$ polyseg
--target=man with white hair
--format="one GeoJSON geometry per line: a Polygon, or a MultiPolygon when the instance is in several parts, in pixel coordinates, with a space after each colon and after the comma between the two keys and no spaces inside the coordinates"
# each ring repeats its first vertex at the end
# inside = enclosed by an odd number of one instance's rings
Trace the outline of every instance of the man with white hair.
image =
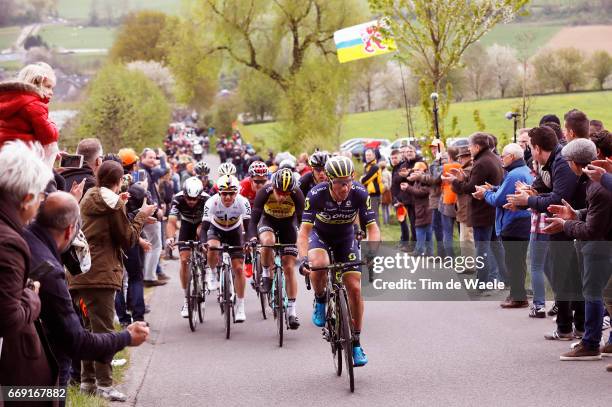
{"type": "Polygon", "coordinates": [[[476,186],[476,190],[473,194],[474,198],[484,200],[490,205],[496,208],[495,226],[496,234],[501,238],[505,252],[505,264],[508,272],[507,281],[510,285],[510,294],[506,300],[499,305],[503,308],[522,308],[528,306],[525,284],[527,266],[526,261],[530,230],[530,213],[526,210],[509,211],[503,207],[508,203],[506,195],[515,193],[517,181],[527,184],[533,183],[533,177],[524,160],[524,152],[519,144],[512,143],[505,146],[501,156],[502,164],[507,172],[500,187],[494,187],[488,184],[476,186]]]}
{"type": "Polygon", "coordinates": [[[41,303],[38,294],[39,284],[28,279],[30,264],[30,251],[22,236],[24,228],[36,214],[43,198],[46,186],[53,177],[51,169],[44,164],[42,148],[36,142],[30,149],[23,141],[12,141],[4,144],[0,150],[0,229],[0,338],[2,338],[0,358],[0,383],[4,386],[8,385],[49,386],[56,383],[54,358],[40,349],[48,349],[42,344],[34,323],[40,315],[41,303]]]}

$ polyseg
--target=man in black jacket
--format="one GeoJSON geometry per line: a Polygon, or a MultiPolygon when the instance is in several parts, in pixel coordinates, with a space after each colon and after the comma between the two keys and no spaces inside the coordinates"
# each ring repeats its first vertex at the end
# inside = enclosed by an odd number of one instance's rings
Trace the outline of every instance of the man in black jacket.
{"type": "Polygon", "coordinates": [[[56,192],[49,195],[39,212],[36,219],[23,234],[32,254],[30,278],[40,282],[41,319],[53,353],[59,363],[59,386],[66,386],[70,375],[71,359],[96,360],[109,363],[115,353],[127,346],[138,346],[146,340],[149,331],[144,323],[131,324],[126,331],[109,333],[91,333],[82,327],[72,305],[72,301],[66,284],[64,268],[59,255],[68,248],[79,230],[79,207],[75,198],[66,192],[56,192]]]}
{"type": "Polygon", "coordinates": [[[79,184],[83,180],[85,180],[83,191],[83,195],[92,187],[94,187],[96,183],[95,175],[103,160],[103,150],[100,141],[95,138],[88,138],[80,141],[77,147],[77,154],[83,155],[83,166],[80,168],[69,168],[63,171],[61,174],[65,181],[65,191],[69,193],[74,184],[79,184]]]}

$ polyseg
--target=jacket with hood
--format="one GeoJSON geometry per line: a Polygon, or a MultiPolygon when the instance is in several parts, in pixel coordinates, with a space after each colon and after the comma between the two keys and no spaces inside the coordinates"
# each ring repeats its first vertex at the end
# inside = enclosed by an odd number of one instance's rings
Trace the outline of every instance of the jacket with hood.
{"type": "Polygon", "coordinates": [[[99,288],[113,288],[117,290],[122,289],[123,271],[122,254],[137,243],[147,216],[140,211],[130,222],[126,214],[125,204],[116,194],[105,188],[94,187],[87,192],[81,201],[80,207],[83,224],[82,229],[88,241],[91,255],[91,267],[88,273],[68,277],[70,289],[99,288]]]}
{"type": "Polygon", "coordinates": [[[94,173],[90,166],[85,162],[81,168],[68,168],[64,170],[61,174],[65,181],[65,191],[69,193],[73,183],[75,181],[78,185],[84,178],[85,180],[83,194],[96,185],[96,181],[94,173]]]}
{"type": "Polygon", "coordinates": [[[5,82],[0,84],[0,146],[8,141],[18,139],[28,142],[38,142],[44,146],[58,142],[59,134],[55,124],[48,119],[48,99],[43,96],[36,86],[23,82],[5,82]]]}

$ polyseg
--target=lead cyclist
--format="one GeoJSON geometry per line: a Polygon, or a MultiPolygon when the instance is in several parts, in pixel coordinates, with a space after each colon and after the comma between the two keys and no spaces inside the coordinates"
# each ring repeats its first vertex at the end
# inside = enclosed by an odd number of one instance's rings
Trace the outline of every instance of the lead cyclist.
{"type": "MultiPolygon", "coordinates": [[[[353,226],[358,216],[361,224],[365,225],[367,241],[380,242],[380,232],[375,219],[375,213],[371,208],[369,195],[364,186],[354,180],[354,165],[348,157],[337,156],[326,160],[325,171],[329,181],[316,185],[307,195],[302,222],[298,235],[297,245],[300,258],[298,266],[301,271],[309,274],[315,294],[315,305],[311,321],[319,327],[325,326],[327,276],[325,271],[308,271],[309,268],[325,267],[331,263],[326,249],[331,248],[336,262],[344,262],[359,261],[360,255],[353,226]]],[[[361,293],[361,271],[357,265],[353,270],[346,271],[342,276],[342,281],[347,290],[349,306],[354,330],[353,353],[354,367],[367,365],[368,359],[360,342],[364,305],[361,293]]]]}

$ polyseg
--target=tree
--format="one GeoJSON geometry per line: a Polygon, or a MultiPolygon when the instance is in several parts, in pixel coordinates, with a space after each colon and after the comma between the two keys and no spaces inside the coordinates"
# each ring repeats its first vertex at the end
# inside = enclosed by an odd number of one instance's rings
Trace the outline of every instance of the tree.
{"type": "MultiPolygon", "coordinates": [[[[529,0],[368,0],[372,12],[388,17],[389,29],[396,41],[401,56],[417,75],[423,78],[420,85],[421,93],[421,103],[432,135],[434,126],[432,108],[432,102],[429,97],[431,92],[442,93],[452,89],[448,86],[444,87],[443,82],[450,72],[460,64],[461,57],[470,45],[477,41],[498,23],[510,21],[529,0]]],[[[440,111],[440,119],[444,120],[452,96],[441,94],[439,99],[440,111]]]]}
{"type": "Polygon", "coordinates": [[[491,71],[494,75],[496,85],[499,90],[501,99],[506,96],[506,92],[516,79],[519,67],[519,63],[516,57],[516,50],[510,47],[495,44],[487,49],[491,71]]]}
{"type": "Polygon", "coordinates": [[[138,60],[163,62],[167,57],[167,50],[163,45],[162,33],[163,33],[167,24],[176,17],[168,16],[161,12],[144,10],[127,15],[117,35],[117,37],[109,53],[111,60],[124,63],[138,60]]]}
{"type": "Polygon", "coordinates": [[[612,73],[612,57],[606,51],[600,50],[602,51],[596,51],[591,57],[588,63],[589,70],[592,76],[595,80],[599,90],[603,90],[605,81],[612,73]]]}
{"type": "Polygon", "coordinates": [[[365,101],[367,111],[372,111],[374,102],[374,96],[375,92],[380,85],[381,79],[381,75],[384,71],[388,59],[383,57],[376,57],[355,62],[353,66],[356,70],[356,75],[355,79],[356,85],[356,89],[365,101]]]}
{"type": "Polygon", "coordinates": [[[164,94],[167,100],[173,100],[173,90],[175,83],[174,77],[169,69],[158,62],[154,61],[135,61],[128,64],[127,67],[130,70],[134,70],[142,72],[148,79],[157,85],[164,94]]]}
{"type": "Polygon", "coordinates": [[[278,107],[278,103],[281,91],[276,83],[266,76],[254,70],[247,69],[242,72],[240,79],[238,91],[242,100],[246,112],[250,113],[256,120],[263,121],[267,115],[276,115],[278,107]]]}
{"type": "Polygon", "coordinates": [[[91,26],[96,27],[100,25],[100,20],[98,10],[98,5],[97,0],[92,0],[91,3],[89,15],[89,26],[91,26]]]}
{"type": "Polygon", "coordinates": [[[525,31],[516,36],[518,45],[517,50],[518,61],[520,62],[520,69],[521,102],[519,107],[514,111],[519,111],[521,114],[521,127],[526,127],[528,117],[530,108],[533,102],[532,93],[532,86],[534,76],[535,76],[533,67],[530,63],[530,59],[529,45],[534,41],[534,34],[530,31],[525,31]]]}
{"type": "Polygon", "coordinates": [[[231,134],[233,122],[237,120],[238,113],[240,112],[240,99],[238,95],[234,93],[230,93],[226,95],[219,96],[213,116],[213,126],[215,127],[218,134],[231,134]]]}
{"type": "Polygon", "coordinates": [[[463,57],[464,65],[464,74],[468,87],[472,92],[477,100],[481,99],[485,91],[490,88],[493,81],[493,75],[494,75],[487,51],[479,44],[473,44],[465,53],[463,57]]]}
{"type": "Polygon", "coordinates": [[[77,131],[77,135],[82,138],[94,135],[100,139],[106,151],[115,152],[124,147],[134,147],[137,151],[143,148],[160,145],[171,116],[170,108],[162,93],[154,83],[147,79],[145,75],[138,71],[130,71],[125,66],[109,64],[102,69],[88,87],[88,96],[78,118],[79,125],[77,131]]]}
{"type": "Polygon", "coordinates": [[[555,50],[547,50],[542,52],[536,56],[533,62],[535,69],[537,80],[543,88],[554,90],[560,89],[566,92],[568,92],[585,83],[586,79],[585,68],[585,57],[583,52],[575,48],[563,48],[555,50]]]}
{"type": "MultiPolygon", "coordinates": [[[[191,17],[193,24],[214,33],[214,41],[205,45],[213,52],[221,52],[231,63],[254,70],[274,81],[281,90],[282,106],[280,113],[287,132],[282,142],[292,142],[294,147],[301,146],[305,139],[303,131],[320,140],[328,139],[334,135],[341,118],[336,112],[342,112],[337,107],[343,91],[333,84],[330,77],[320,76],[321,71],[348,74],[349,70],[337,63],[333,38],[334,31],[364,20],[357,0],[275,0],[271,2],[263,0],[206,0],[193,2],[191,17]],[[318,125],[319,118],[314,113],[321,114],[321,107],[326,107],[325,117],[329,119],[324,127],[318,125]],[[313,88],[310,97],[303,98],[303,90],[313,88]],[[332,98],[320,101],[316,96],[332,98]],[[310,126],[315,132],[305,127],[310,126]]],[[[340,80],[344,86],[348,86],[349,81],[340,80]]]]}

